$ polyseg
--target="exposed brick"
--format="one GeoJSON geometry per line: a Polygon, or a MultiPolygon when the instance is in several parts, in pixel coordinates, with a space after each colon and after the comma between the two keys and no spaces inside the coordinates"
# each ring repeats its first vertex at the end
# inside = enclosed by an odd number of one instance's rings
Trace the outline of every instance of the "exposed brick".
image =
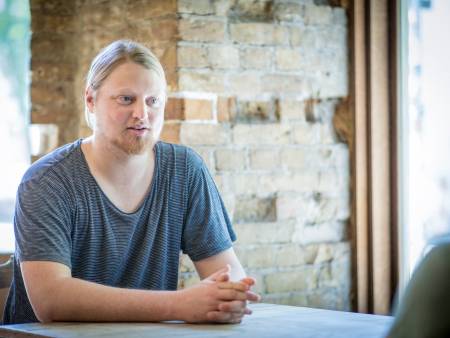
{"type": "Polygon", "coordinates": [[[234,220],[237,222],[270,222],[275,220],[275,200],[270,197],[260,198],[253,196],[243,196],[241,197],[237,197],[236,202],[236,206],[234,216],[234,220]]]}
{"type": "Polygon", "coordinates": [[[258,268],[266,268],[277,267],[282,268],[300,266],[305,264],[305,248],[295,242],[294,244],[269,244],[253,246],[248,248],[239,244],[235,246],[236,251],[243,265],[247,268],[253,269],[258,268]]]}
{"type": "Polygon", "coordinates": [[[217,21],[200,19],[181,19],[179,22],[179,31],[180,35],[183,40],[191,41],[214,42],[221,42],[225,41],[225,23],[221,21],[217,21]]]}
{"type": "Polygon", "coordinates": [[[165,123],[160,137],[161,140],[169,143],[173,143],[177,144],[180,143],[180,123],[165,123]]]}
{"type": "Polygon", "coordinates": [[[263,145],[286,144],[290,143],[291,137],[291,127],[287,125],[279,124],[251,125],[239,124],[234,126],[233,131],[233,139],[236,144],[263,145]]]}
{"type": "Polygon", "coordinates": [[[259,247],[255,247],[250,250],[241,249],[241,248],[237,246],[235,247],[236,253],[245,269],[266,268],[275,266],[275,257],[273,253],[277,246],[271,245],[266,245],[259,247]]]}
{"type": "Polygon", "coordinates": [[[262,170],[273,170],[279,168],[280,164],[279,149],[267,149],[261,148],[263,149],[252,149],[249,154],[250,166],[251,169],[262,170]]]}
{"type": "Polygon", "coordinates": [[[304,268],[293,270],[295,271],[278,272],[270,274],[265,277],[266,288],[268,293],[274,293],[292,291],[300,291],[313,290],[317,288],[318,282],[318,272],[316,267],[302,267],[304,268]]]}
{"type": "Polygon", "coordinates": [[[228,149],[219,149],[215,151],[215,166],[217,170],[222,171],[232,171],[243,170],[245,167],[245,163],[246,153],[244,150],[228,149]]]}
{"type": "Polygon", "coordinates": [[[68,3],[64,1],[38,1],[30,1],[30,8],[32,11],[32,13],[47,15],[56,15],[69,16],[73,16],[76,9],[76,2],[72,2],[68,3]]]}
{"type": "Polygon", "coordinates": [[[339,242],[345,239],[345,223],[341,222],[328,222],[324,223],[307,225],[298,225],[293,236],[293,240],[302,244],[306,244],[326,242],[339,242]]]}
{"type": "Polygon", "coordinates": [[[212,153],[213,151],[211,147],[200,146],[196,146],[190,145],[190,148],[194,150],[203,160],[211,173],[212,172],[214,171],[214,162],[212,158],[212,153]]]}
{"type": "Polygon", "coordinates": [[[304,12],[304,18],[305,24],[310,25],[320,25],[331,24],[333,19],[333,15],[331,7],[325,6],[305,5],[304,12]]]}
{"type": "Polygon", "coordinates": [[[298,22],[302,22],[304,19],[304,6],[300,3],[277,3],[274,11],[274,15],[276,19],[281,21],[298,22]]]}
{"type": "Polygon", "coordinates": [[[349,180],[349,172],[348,168],[339,168],[339,170],[332,171],[328,170],[321,171],[319,174],[319,181],[318,190],[321,192],[325,192],[331,194],[345,194],[348,190],[350,185],[349,180]]]}
{"type": "Polygon", "coordinates": [[[215,0],[213,1],[214,11],[217,16],[227,16],[229,10],[232,4],[229,0],[215,0]]]}
{"type": "Polygon", "coordinates": [[[196,99],[187,98],[183,99],[184,109],[184,115],[186,120],[211,120],[213,116],[212,115],[212,106],[213,102],[211,100],[203,99],[196,99]]]}
{"type": "Polygon", "coordinates": [[[309,87],[308,89],[304,77],[296,75],[280,74],[267,74],[269,75],[264,75],[260,81],[262,82],[262,90],[269,92],[282,93],[284,94],[289,93],[298,94],[300,93],[307,96],[309,95],[309,87]]]}
{"type": "Polygon", "coordinates": [[[203,68],[208,66],[209,64],[206,48],[202,47],[184,46],[179,46],[177,51],[178,61],[178,67],[188,67],[203,68]]]}
{"type": "Polygon", "coordinates": [[[58,62],[65,63],[74,62],[76,57],[73,52],[73,48],[67,42],[68,38],[61,35],[52,35],[50,37],[47,33],[35,32],[31,40],[31,49],[33,52],[33,58],[35,58],[37,62],[47,62],[60,63],[58,62]],[[53,50],[57,50],[59,53],[48,53],[53,50]]]}
{"type": "Polygon", "coordinates": [[[256,21],[269,22],[273,20],[273,1],[271,0],[254,1],[242,0],[235,1],[228,14],[229,18],[235,21],[256,21]]]}
{"type": "Polygon", "coordinates": [[[285,48],[281,49],[276,49],[276,65],[279,70],[301,70],[303,65],[302,60],[303,57],[300,51],[296,49],[290,49],[285,48]]]}
{"type": "Polygon", "coordinates": [[[181,98],[168,98],[165,108],[165,120],[183,120],[184,118],[184,114],[183,99],[181,98]]]}
{"type": "Polygon", "coordinates": [[[308,204],[313,206],[314,204],[311,199],[295,194],[284,194],[277,196],[276,203],[276,213],[278,221],[305,216],[305,212],[307,212],[309,207],[308,204]]]}
{"type": "Polygon", "coordinates": [[[68,94],[68,89],[64,87],[64,84],[59,83],[50,85],[48,84],[35,85],[31,87],[31,99],[34,104],[52,104],[64,101],[68,94]]]}
{"type": "MultiPolygon", "coordinates": [[[[290,42],[293,47],[311,48],[315,49],[320,44],[325,42],[322,41],[318,41],[320,37],[317,33],[317,28],[298,26],[292,26],[289,30],[290,42]]],[[[327,39],[326,43],[331,42],[327,39]]]]}
{"type": "Polygon", "coordinates": [[[187,273],[182,273],[178,281],[178,289],[184,289],[192,286],[200,282],[200,279],[197,273],[189,273],[185,272],[187,273]]]}
{"type": "Polygon", "coordinates": [[[126,7],[126,18],[133,18],[133,20],[149,19],[153,19],[159,17],[170,15],[174,15],[177,10],[177,0],[157,1],[153,1],[150,7],[147,0],[128,0],[126,7]]]}
{"type": "Polygon", "coordinates": [[[214,178],[215,183],[218,189],[221,193],[222,194],[230,194],[231,192],[231,177],[230,173],[224,172],[218,172],[220,173],[215,173],[214,178]]]}
{"type": "Polygon", "coordinates": [[[257,45],[282,45],[287,43],[288,39],[288,32],[285,27],[279,26],[273,24],[265,23],[234,23],[230,24],[230,29],[231,39],[236,42],[241,43],[257,45]]]}
{"type": "Polygon", "coordinates": [[[234,119],[234,117],[236,114],[236,98],[234,97],[219,97],[217,101],[217,118],[219,122],[226,122],[230,120],[230,119],[234,119]]]}
{"type": "Polygon", "coordinates": [[[228,79],[228,91],[234,95],[239,96],[252,96],[256,95],[261,92],[261,78],[260,74],[243,72],[241,73],[229,74],[228,79]]]}
{"type": "Polygon", "coordinates": [[[301,121],[305,121],[305,105],[303,101],[291,100],[280,100],[278,103],[278,114],[281,121],[293,121],[297,120],[301,121]]]}
{"type": "Polygon", "coordinates": [[[126,10],[126,6],[125,2],[115,2],[106,6],[102,3],[98,4],[92,4],[92,3],[88,6],[83,6],[80,11],[78,18],[77,23],[79,23],[84,30],[88,31],[92,31],[96,30],[100,26],[106,28],[113,29],[123,27],[126,21],[124,14],[126,10]]]}
{"type": "Polygon", "coordinates": [[[298,124],[294,126],[292,131],[293,137],[293,141],[298,144],[307,145],[317,144],[319,142],[320,130],[320,125],[316,124],[302,123],[303,124],[298,124]]]}
{"type": "Polygon", "coordinates": [[[264,294],[262,298],[262,302],[266,303],[284,305],[285,305],[308,307],[307,292],[284,292],[286,293],[268,294],[264,294]]]}
{"type": "Polygon", "coordinates": [[[308,153],[315,150],[302,147],[304,148],[284,148],[281,152],[281,162],[283,166],[290,170],[297,169],[304,169],[308,164],[312,164],[308,160],[308,153]]]}
{"type": "Polygon", "coordinates": [[[300,147],[296,147],[284,148],[281,152],[281,161],[286,169],[292,170],[308,168],[315,169],[330,169],[346,167],[346,162],[344,162],[345,156],[345,147],[341,147],[337,146],[329,147],[318,146],[312,147],[306,147],[302,146],[300,147]],[[337,151],[340,147],[344,151],[337,151]],[[337,164],[341,163],[341,165],[337,164]]]}
{"type": "Polygon", "coordinates": [[[195,267],[192,261],[187,254],[183,254],[181,255],[180,256],[180,272],[184,273],[185,272],[196,272],[195,267]]]}
{"type": "Polygon", "coordinates": [[[168,88],[166,89],[169,91],[176,91],[177,82],[177,49],[175,43],[167,42],[163,44],[162,50],[162,54],[159,58],[162,65],[165,71],[166,79],[168,88]]]}
{"type": "Polygon", "coordinates": [[[203,15],[212,14],[214,11],[210,0],[178,0],[178,12],[183,13],[188,13],[192,14],[203,15]]]}
{"type": "Polygon", "coordinates": [[[319,173],[310,171],[304,171],[291,174],[282,173],[274,174],[276,173],[253,175],[255,174],[237,174],[233,176],[232,186],[233,192],[238,195],[253,194],[261,197],[265,196],[269,196],[276,193],[285,192],[310,192],[318,188],[319,184],[319,173]]]}
{"type": "Polygon", "coordinates": [[[57,63],[57,64],[49,62],[36,62],[34,58],[31,60],[32,78],[32,83],[44,82],[53,83],[71,81],[73,81],[75,76],[76,66],[71,63],[57,63]]]}
{"type": "Polygon", "coordinates": [[[337,305],[337,296],[335,288],[322,288],[324,289],[319,289],[313,292],[309,293],[307,297],[308,301],[308,306],[310,307],[324,309],[336,309],[337,305]]]}
{"type": "Polygon", "coordinates": [[[276,200],[276,208],[277,220],[281,220],[295,218],[299,221],[306,224],[322,223],[335,220],[346,220],[349,216],[349,201],[344,198],[340,198],[326,197],[316,193],[312,196],[301,196],[293,194],[280,194],[276,200]]]}
{"type": "Polygon", "coordinates": [[[278,120],[276,113],[276,106],[274,100],[266,101],[244,101],[240,100],[238,106],[238,113],[236,117],[236,121],[241,123],[262,122],[274,122],[278,120]]]}
{"type": "Polygon", "coordinates": [[[345,9],[343,8],[336,7],[332,9],[333,20],[333,24],[336,25],[340,25],[346,27],[348,22],[347,21],[347,14],[345,9]]]}
{"type": "Polygon", "coordinates": [[[209,63],[212,68],[221,69],[235,69],[239,67],[239,54],[238,49],[230,45],[223,45],[221,46],[213,46],[209,47],[209,63]]]}
{"type": "Polygon", "coordinates": [[[34,15],[31,24],[31,28],[33,32],[45,32],[53,34],[57,34],[72,33],[76,31],[77,27],[77,21],[71,18],[66,15],[34,15]]]}
{"type": "Polygon", "coordinates": [[[222,125],[214,124],[203,124],[183,123],[181,127],[180,135],[180,139],[183,144],[194,145],[226,145],[229,141],[229,136],[226,129],[222,125]]]}
{"type": "Polygon", "coordinates": [[[220,73],[210,72],[202,72],[183,70],[179,70],[179,89],[189,91],[197,91],[210,92],[221,93],[225,92],[224,75],[220,73]]]}
{"type": "Polygon", "coordinates": [[[293,222],[285,221],[277,223],[276,222],[266,223],[261,222],[255,223],[237,223],[233,225],[238,238],[237,243],[241,246],[246,246],[250,244],[277,243],[287,243],[291,241],[295,226],[293,222]]]}
{"type": "Polygon", "coordinates": [[[272,61],[272,50],[267,47],[245,47],[240,50],[240,64],[243,69],[249,69],[270,70],[271,65],[272,61]]]}

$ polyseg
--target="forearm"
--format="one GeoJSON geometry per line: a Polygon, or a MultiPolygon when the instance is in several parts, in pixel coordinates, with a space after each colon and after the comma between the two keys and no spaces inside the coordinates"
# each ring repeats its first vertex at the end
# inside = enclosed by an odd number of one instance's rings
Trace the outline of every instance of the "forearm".
{"type": "Polygon", "coordinates": [[[70,277],[58,281],[57,286],[51,288],[46,297],[46,304],[41,321],[148,321],[158,321],[180,319],[181,315],[176,308],[178,294],[177,291],[155,291],[126,289],[106,286],[70,277]]]}

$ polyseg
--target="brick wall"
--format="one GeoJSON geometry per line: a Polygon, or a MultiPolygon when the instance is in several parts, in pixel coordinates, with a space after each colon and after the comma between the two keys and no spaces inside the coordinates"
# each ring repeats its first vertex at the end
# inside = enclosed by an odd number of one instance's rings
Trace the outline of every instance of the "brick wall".
{"type": "MultiPolygon", "coordinates": [[[[33,90],[48,90],[46,73],[35,75],[38,69],[46,69],[63,92],[51,92],[44,103],[39,95],[33,98],[33,122],[54,123],[60,126],[60,143],[68,142],[77,136],[89,134],[82,116],[82,93],[88,64],[100,47],[117,38],[133,38],[151,47],[160,58],[168,74],[170,91],[162,139],[191,146],[203,157],[214,178],[232,218],[238,238],[235,248],[247,271],[258,279],[257,290],[263,294],[263,301],[288,304],[339,309],[350,309],[350,249],[347,233],[349,214],[349,158],[348,147],[337,132],[348,129],[348,122],[335,129],[336,110],[345,111],[348,75],[347,17],[345,9],[335,6],[335,2],[304,0],[291,1],[193,0],[163,1],[110,1],[107,7],[103,1],[79,1],[69,11],[65,1],[32,1],[33,40],[32,47],[33,90]],[[58,48],[48,45],[59,58],[49,61],[44,60],[48,51],[36,47],[46,43],[40,32],[46,29],[56,30],[58,48]],[[61,21],[50,10],[66,15],[61,21]]],[[[182,257],[180,287],[187,286],[198,281],[191,262],[182,257]]]]}

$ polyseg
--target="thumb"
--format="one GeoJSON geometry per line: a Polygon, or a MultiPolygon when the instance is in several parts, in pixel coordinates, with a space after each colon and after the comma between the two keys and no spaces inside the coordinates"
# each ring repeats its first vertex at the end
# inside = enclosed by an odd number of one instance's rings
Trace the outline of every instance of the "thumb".
{"type": "Polygon", "coordinates": [[[214,281],[218,281],[222,282],[223,281],[227,281],[229,278],[229,274],[231,270],[231,267],[228,263],[226,266],[220,269],[212,274],[205,279],[207,280],[214,281]]]}

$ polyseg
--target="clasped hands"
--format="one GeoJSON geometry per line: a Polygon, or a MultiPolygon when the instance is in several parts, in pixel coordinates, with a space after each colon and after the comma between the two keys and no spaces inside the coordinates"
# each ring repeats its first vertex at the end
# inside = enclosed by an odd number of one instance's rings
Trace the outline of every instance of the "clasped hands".
{"type": "Polygon", "coordinates": [[[186,310],[184,318],[186,322],[195,323],[207,322],[226,323],[240,323],[244,315],[249,315],[253,312],[247,307],[248,301],[258,301],[262,298],[256,293],[251,291],[251,287],[256,283],[255,279],[250,277],[246,277],[238,281],[230,281],[230,266],[228,265],[224,268],[219,270],[192,287],[182,290],[184,295],[183,299],[186,310]]]}

